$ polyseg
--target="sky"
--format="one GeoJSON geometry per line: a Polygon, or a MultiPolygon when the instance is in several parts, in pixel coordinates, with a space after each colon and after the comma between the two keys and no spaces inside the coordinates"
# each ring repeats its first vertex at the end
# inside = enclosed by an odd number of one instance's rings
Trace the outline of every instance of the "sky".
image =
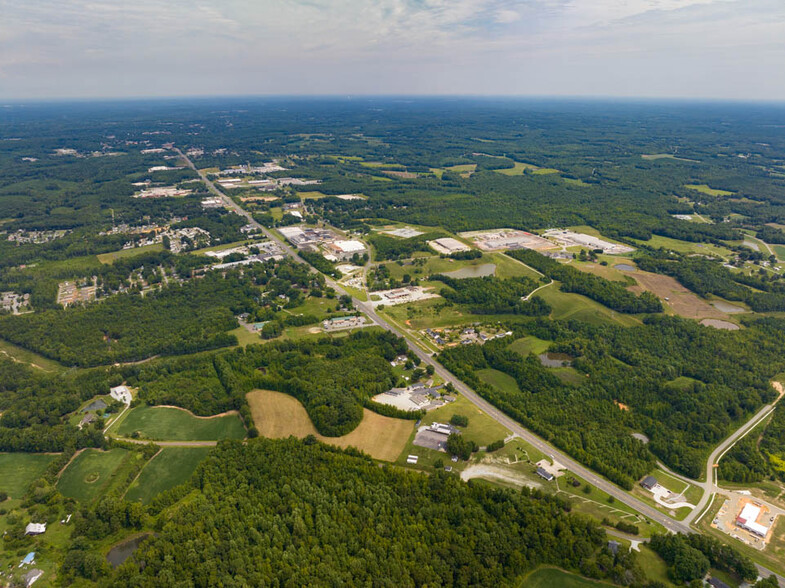
{"type": "Polygon", "coordinates": [[[732,100],[785,100],[785,0],[0,0],[0,97],[5,99],[108,98],[159,96],[272,95],[458,95],[668,97],[732,100]]]}

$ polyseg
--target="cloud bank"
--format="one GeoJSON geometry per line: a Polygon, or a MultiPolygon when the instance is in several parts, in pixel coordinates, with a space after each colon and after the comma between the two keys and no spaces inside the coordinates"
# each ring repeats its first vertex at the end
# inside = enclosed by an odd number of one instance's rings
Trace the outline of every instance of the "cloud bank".
{"type": "Polygon", "coordinates": [[[781,0],[255,0],[0,0],[0,98],[23,98],[161,96],[240,94],[443,94],[631,96],[785,100],[785,3],[781,0]]]}

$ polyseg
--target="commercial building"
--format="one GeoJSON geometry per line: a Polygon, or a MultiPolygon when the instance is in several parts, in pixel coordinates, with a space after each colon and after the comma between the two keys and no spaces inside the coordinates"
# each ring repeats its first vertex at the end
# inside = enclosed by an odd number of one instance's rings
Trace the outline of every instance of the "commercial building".
{"type": "Polygon", "coordinates": [[[743,508],[736,520],[736,524],[740,527],[751,532],[756,535],[765,538],[770,528],[756,522],[761,512],[761,507],[749,502],[743,508]]]}
{"type": "Polygon", "coordinates": [[[652,476],[648,476],[641,481],[642,487],[648,490],[652,490],[658,483],[657,479],[652,476]]]}
{"type": "Polygon", "coordinates": [[[334,256],[341,260],[349,259],[356,254],[360,255],[366,252],[366,247],[362,242],[355,240],[338,240],[326,245],[326,249],[334,256]]]}
{"type": "Polygon", "coordinates": [[[549,472],[543,468],[539,466],[536,470],[537,475],[538,475],[547,481],[551,481],[554,479],[554,475],[549,472]]]}
{"type": "Polygon", "coordinates": [[[470,247],[454,238],[448,237],[433,240],[428,242],[429,246],[434,249],[438,253],[448,255],[459,252],[469,251],[470,247]]]}

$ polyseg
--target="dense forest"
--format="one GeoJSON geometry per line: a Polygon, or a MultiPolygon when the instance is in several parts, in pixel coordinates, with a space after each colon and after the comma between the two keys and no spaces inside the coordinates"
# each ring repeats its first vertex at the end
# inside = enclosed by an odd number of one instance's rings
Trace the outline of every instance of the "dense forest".
{"type": "Polygon", "coordinates": [[[150,404],[176,404],[201,415],[215,414],[233,408],[241,408],[245,403],[245,394],[255,388],[276,390],[292,395],[302,402],[318,431],[325,436],[340,436],[353,430],[362,419],[362,408],[372,396],[388,390],[397,383],[389,362],[407,350],[405,342],[391,334],[365,330],[343,338],[323,338],[255,345],[214,356],[176,359],[147,366],[129,366],[124,372],[129,382],[140,385],[140,398],[150,404]]]}
{"type": "Polygon", "coordinates": [[[455,279],[444,275],[435,275],[430,279],[442,282],[450,287],[441,289],[440,294],[447,300],[454,303],[467,305],[471,312],[475,314],[518,314],[532,316],[539,316],[548,315],[551,310],[547,303],[536,296],[529,300],[522,300],[527,296],[537,287],[537,283],[527,277],[521,277],[502,279],[491,276],[472,278],[455,279]]]}
{"type": "Polygon", "coordinates": [[[785,367],[777,338],[757,330],[721,332],[676,317],[651,318],[641,327],[590,326],[582,323],[538,320],[518,328],[517,335],[528,334],[553,342],[550,349],[573,356],[573,367],[583,375],[579,383],[561,381],[533,355],[523,357],[507,348],[509,340],[492,341],[483,346],[465,345],[443,351],[440,361],[489,400],[534,431],[627,489],[650,470],[656,456],[673,468],[694,478],[700,475],[708,451],[756,409],[775,395],[768,381],[785,367]],[[485,384],[476,374],[477,369],[493,368],[514,377],[521,391],[515,394],[485,384]],[[643,432],[651,441],[645,445],[632,437],[631,432],[643,432]]]}
{"type": "Polygon", "coordinates": [[[605,548],[604,532],[585,518],[568,515],[565,504],[557,498],[527,495],[488,487],[483,484],[467,485],[441,472],[425,476],[379,467],[371,460],[319,444],[257,439],[243,444],[223,442],[200,467],[190,484],[199,494],[171,508],[158,533],[144,543],[139,553],[116,571],[112,582],[125,585],[170,586],[181,582],[190,585],[308,585],[339,584],[393,586],[514,585],[518,577],[538,564],[551,563],[596,577],[628,582],[642,576],[632,553],[622,550],[615,556],[605,548]]]}

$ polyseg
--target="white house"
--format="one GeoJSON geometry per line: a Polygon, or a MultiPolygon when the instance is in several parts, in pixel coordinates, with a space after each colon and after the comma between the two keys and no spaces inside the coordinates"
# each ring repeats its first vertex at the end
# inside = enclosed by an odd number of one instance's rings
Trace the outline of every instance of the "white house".
{"type": "Polygon", "coordinates": [[[110,396],[114,399],[127,405],[130,405],[132,399],[130,389],[124,385],[113,387],[110,390],[110,396]]]}
{"type": "Polygon", "coordinates": [[[46,529],[46,523],[31,523],[26,526],[25,531],[25,535],[39,535],[45,533],[46,529]]]}

